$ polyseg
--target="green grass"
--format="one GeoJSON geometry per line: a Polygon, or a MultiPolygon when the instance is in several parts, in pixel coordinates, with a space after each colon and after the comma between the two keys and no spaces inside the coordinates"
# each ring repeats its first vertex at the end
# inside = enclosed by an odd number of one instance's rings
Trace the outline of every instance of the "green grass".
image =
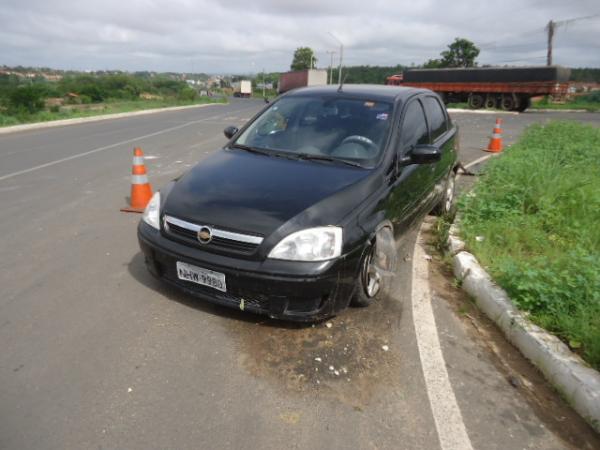
{"type": "Polygon", "coordinates": [[[468,105],[469,104],[465,102],[463,103],[449,103],[445,106],[447,106],[447,108],[466,109],[470,109],[468,105]]]}
{"type": "Polygon", "coordinates": [[[578,352],[596,369],[600,368],[600,129],[573,122],[553,122],[547,125],[534,125],[528,128],[518,143],[507,150],[502,156],[491,161],[472,192],[462,197],[459,204],[462,214],[461,231],[468,246],[521,309],[530,313],[530,317],[534,322],[556,334],[578,352]]]}
{"type": "Polygon", "coordinates": [[[68,106],[62,106],[58,112],[47,111],[47,110],[31,114],[10,115],[0,112],[0,126],[7,126],[64,119],[87,117],[109,114],[136,111],[150,109],[199,104],[216,103],[222,103],[227,100],[222,97],[201,97],[193,101],[173,99],[151,100],[111,101],[97,104],[81,105],[76,108],[72,108],[68,106]]]}
{"type": "Polygon", "coordinates": [[[552,103],[545,100],[538,102],[532,104],[531,109],[541,109],[564,110],[572,110],[576,109],[581,110],[585,110],[591,112],[595,112],[600,111],[600,102],[587,102],[578,99],[569,102],[561,103],[552,103]]]}

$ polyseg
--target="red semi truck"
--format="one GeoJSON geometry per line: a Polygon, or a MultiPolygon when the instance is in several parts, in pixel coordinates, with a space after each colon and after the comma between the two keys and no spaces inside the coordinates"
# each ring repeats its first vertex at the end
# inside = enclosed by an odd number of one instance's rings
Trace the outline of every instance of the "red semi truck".
{"type": "Polygon", "coordinates": [[[308,69],[310,70],[294,71],[281,74],[279,79],[278,90],[280,94],[296,88],[308,86],[325,85],[327,84],[327,71],[318,69],[308,69]]]}
{"type": "Polygon", "coordinates": [[[545,67],[461,68],[439,69],[410,69],[401,74],[392,75],[386,79],[386,85],[395,85],[417,87],[429,89],[438,93],[446,103],[467,102],[470,108],[476,109],[483,108],[500,108],[506,110],[524,111],[531,105],[531,97],[545,95],[551,96],[555,99],[563,99],[567,94],[569,85],[570,69],[558,66],[547,66],[545,67]]]}

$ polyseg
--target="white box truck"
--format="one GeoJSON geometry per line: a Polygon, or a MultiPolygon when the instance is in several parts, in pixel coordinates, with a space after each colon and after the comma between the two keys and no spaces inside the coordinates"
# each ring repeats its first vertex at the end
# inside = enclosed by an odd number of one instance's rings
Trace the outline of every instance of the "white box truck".
{"type": "Polygon", "coordinates": [[[234,91],[234,97],[251,97],[252,93],[252,84],[250,80],[242,80],[232,84],[234,91]]]}

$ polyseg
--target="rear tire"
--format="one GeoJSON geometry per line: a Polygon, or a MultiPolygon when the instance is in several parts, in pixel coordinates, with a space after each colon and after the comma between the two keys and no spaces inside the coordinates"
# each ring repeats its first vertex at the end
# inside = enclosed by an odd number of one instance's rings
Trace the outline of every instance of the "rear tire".
{"type": "Polygon", "coordinates": [[[444,189],[444,193],[442,198],[432,211],[433,214],[437,216],[452,215],[455,211],[455,201],[456,197],[455,192],[456,172],[452,169],[446,181],[444,189]]]}
{"type": "Polygon", "coordinates": [[[471,94],[469,97],[468,102],[468,106],[472,109],[480,109],[484,104],[484,98],[482,95],[478,94],[471,94]]]}
{"type": "Polygon", "coordinates": [[[350,304],[359,307],[366,307],[378,300],[382,299],[389,293],[391,285],[391,278],[395,272],[397,257],[393,234],[389,227],[382,227],[377,233],[374,241],[366,251],[361,262],[359,274],[356,283],[356,289],[350,304]]]}
{"type": "Polygon", "coordinates": [[[522,97],[517,108],[518,111],[521,112],[525,111],[527,109],[531,106],[531,98],[529,97],[522,97]]]}
{"type": "Polygon", "coordinates": [[[489,95],[486,97],[485,104],[485,108],[488,109],[495,109],[497,106],[497,99],[495,96],[489,95]]]}
{"type": "Polygon", "coordinates": [[[514,109],[515,109],[515,101],[513,97],[511,96],[503,96],[501,102],[501,108],[505,111],[510,111],[514,109]]]}

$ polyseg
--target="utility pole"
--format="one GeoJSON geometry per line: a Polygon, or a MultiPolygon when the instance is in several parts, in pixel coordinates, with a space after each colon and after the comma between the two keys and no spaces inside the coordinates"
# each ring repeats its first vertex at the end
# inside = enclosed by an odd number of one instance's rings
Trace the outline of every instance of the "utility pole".
{"type": "Polygon", "coordinates": [[[548,33],[547,54],[547,66],[551,66],[552,64],[552,57],[553,41],[556,23],[552,20],[550,20],[546,28],[548,33]]]}
{"type": "Polygon", "coordinates": [[[329,75],[328,80],[328,84],[332,84],[333,70],[333,59],[336,52],[334,51],[327,51],[326,53],[330,55],[329,75]]]}
{"type": "Polygon", "coordinates": [[[340,55],[338,73],[338,84],[342,85],[341,84],[342,80],[342,75],[343,55],[343,49],[344,47],[342,42],[334,35],[330,32],[328,32],[340,45],[340,55]]]}
{"type": "Polygon", "coordinates": [[[262,78],[263,90],[262,88],[263,94],[263,98],[266,98],[265,93],[265,70],[263,67],[262,76],[263,74],[262,78]]]}
{"type": "Polygon", "coordinates": [[[555,32],[558,27],[565,26],[575,22],[592,19],[600,17],[600,14],[593,14],[593,15],[578,17],[570,19],[558,21],[549,20],[548,25],[547,24],[546,29],[548,33],[548,37],[547,62],[547,66],[551,66],[553,61],[553,40],[555,32]]]}

